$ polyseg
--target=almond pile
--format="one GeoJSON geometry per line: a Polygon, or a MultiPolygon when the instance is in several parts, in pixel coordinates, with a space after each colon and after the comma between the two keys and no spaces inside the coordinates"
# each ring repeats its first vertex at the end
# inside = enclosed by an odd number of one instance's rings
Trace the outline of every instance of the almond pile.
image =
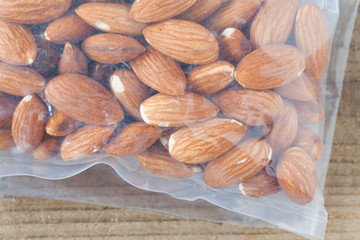
{"type": "Polygon", "coordinates": [[[325,18],[317,6],[309,4],[298,7],[298,0],[138,0],[134,1],[88,0],[2,0],[0,7],[0,150],[34,154],[35,159],[48,160],[59,156],[66,161],[110,155],[120,157],[135,156],[142,167],[152,173],[174,178],[186,178],[204,172],[204,182],[211,188],[222,188],[237,184],[239,191],[249,197],[262,197],[282,191],[296,203],[307,204],[313,200],[317,186],[317,178],[314,163],[322,157],[322,140],[308,125],[322,122],[325,115],[319,102],[322,97],[320,80],[327,66],[329,51],[329,37],[325,18]]]}

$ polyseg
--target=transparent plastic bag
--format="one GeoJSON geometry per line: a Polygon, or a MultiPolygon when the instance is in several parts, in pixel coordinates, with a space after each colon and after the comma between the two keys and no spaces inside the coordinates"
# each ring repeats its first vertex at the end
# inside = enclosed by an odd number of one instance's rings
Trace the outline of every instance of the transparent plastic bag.
{"type": "MultiPolygon", "coordinates": [[[[117,157],[101,154],[91,158],[80,159],[73,161],[64,161],[58,156],[45,161],[36,160],[29,154],[21,154],[16,148],[0,154],[0,176],[4,177],[1,186],[1,192],[6,195],[51,198],[88,202],[117,207],[137,208],[146,209],[179,216],[225,222],[230,222],[240,225],[252,225],[255,218],[278,227],[301,235],[311,239],[323,239],[326,227],[327,217],[322,191],[325,182],[327,169],[330,159],[332,140],[344,73],[347,53],[355,18],[358,1],[349,1],[340,3],[334,0],[322,1],[308,1],[299,1],[299,7],[311,3],[317,5],[325,17],[329,33],[329,46],[332,46],[330,59],[330,63],[321,79],[321,88],[326,90],[320,100],[326,114],[325,122],[307,125],[320,136],[323,146],[323,152],[321,160],[315,163],[318,183],[315,193],[309,204],[301,205],[289,200],[283,191],[271,195],[258,198],[249,198],[242,194],[237,183],[223,188],[212,188],[204,184],[204,174],[196,174],[188,178],[176,179],[158,176],[145,170],[134,157],[117,157]],[[98,184],[99,180],[119,182],[116,186],[121,186],[123,190],[118,193],[127,192],[133,192],[140,196],[137,201],[128,201],[117,198],[107,198],[98,184]],[[80,191],[72,192],[72,179],[62,180],[79,174],[87,169],[100,164],[105,164],[114,169],[115,173],[110,169],[98,166],[87,172],[75,177],[88,180],[87,184],[95,186],[95,190],[90,192],[80,191]],[[197,208],[204,205],[203,200],[221,208],[208,207],[217,210],[208,211],[197,208]],[[145,191],[140,191],[123,183],[117,176],[119,176],[129,184],[145,191]],[[336,29],[339,15],[342,11],[348,13],[340,16],[340,23],[336,29]],[[51,190],[47,192],[41,191],[44,187],[51,190]],[[153,195],[149,192],[166,193],[153,195]],[[175,206],[181,206],[181,212],[175,206]],[[186,202],[180,200],[194,201],[186,202]],[[188,207],[188,211],[183,210],[188,207]]],[[[129,65],[125,64],[117,65],[113,64],[103,67],[108,74],[107,79],[117,69],[128,69],[129,65]]],[[[42,33],[48,25],[29,25],[29,29],[35,34],[42,33]]],[[[125,119],[120,123],[116,135],[125,126],[135,119],[126,115],[125,119]]],[[[55,77],[57,73],[48,73],[38,66],[35,61],[33,68],[42,74],[55,77]]],[[[263,129],[248,127],[248,134],[253,128],[255,136],[264,137],[263,129]]],[[[187,73],[194,66],[182,64],[183,70],[187,73]]],[[[191,169],[207,168],[203,163],[198,166],[191,165],[191,169]]],[[[63,51],[62,45],[54,45],[57,51],[63,51]]],[[[290,38],[286,43],[294,45],[296,40],[290,38]]],[[[267,164],[267,170],[273,173],[271,165],[267,164]]],[[[53,107],[48,103],[49,112],[53,113],[53,107]]],[[[108,81],[104,81],[105,87],[110,87],[108,81]]],[[[246,136],[240,141],[240,145],[246,140],[246,136]]],[[[100,69],[104,66],[98,65],[95,69],[100,69]]],[[[96,75],[92,73],[91,77],[95,79],[96,75]]],[[[249,32],[245,25],[244,32],[249,32]]],[[[105,24],[97,24],[103,28],[105,24]]],[[[79,128],[85,125],[80,123],[79,128]]],[[[101,33],[98,31],[90,34],[101,33]]],[[[192,124],[186,123],[191,128],[192,124]]]]}

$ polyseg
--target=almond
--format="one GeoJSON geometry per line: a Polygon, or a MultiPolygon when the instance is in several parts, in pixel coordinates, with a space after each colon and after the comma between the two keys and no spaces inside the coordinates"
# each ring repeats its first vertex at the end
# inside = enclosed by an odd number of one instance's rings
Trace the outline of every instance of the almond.
{"type": "Polygon", "coordinates": [[[277,179],[281,187],[287,196],[293,201],[299,204],[304,205],[310,203],[315,195],[315,191],[317,187],[317,176],[315,168],[312,160],[307,153],[303,150],[297,147],[293,147],[285,151],[282,155],[276,169],[277,179]]]}
{"type": "Polygon", "coordinates": [[[178,61],[190,64],[206,64],[214,62],[217,58],[219,53],[219,46],[216,39],[209,30],[198,24],[193,22],[182,20],[177,20],[169,20],[146,27],[143,33],[145,38],[150,45],[164,54],[178,61]]]}
{"type": "Polygon", "coordinates": [[[305,101],[296,101],[294,104],[298,113],[298,117],[300,122],[304,124],[314,124],[323,121],[325,117],[325,114],[323,109],[319,103],[315,101],[303,102],[305,101]]]}
{"type": "Polygon", "coordinates": [[[282,152],[291,146],[294,141],[297,134],[298,128],[298,121],[297,112],[293,104],[288,101],[283,100],[283,107],[281,112],[278,118],[274,124],[271,132],[267,139],[268,139],[268,142],[272,148],[273,152],[273,156],[280,156],[282,152]]]}
{"type": "Polygon", "coordinates": [[[211,102],[200,95],[189,92],[186,92],[184,95],[178,96],[167,95],[160,93],[153,96],[147,99],[141,104],[140,109],[141,115],[144,121],[148,124],[163,127],[177,127],[204,121],[218,115],[219,109],[211,102]]]}
{"type": "Polygon", "coordinates": [[[72,118],[89,124],[100,125],[109,125],[114,124],[122,120],[124,116],[123,111],[113,95],[99,83],[85,76],[74,74],[64,74],[56,77],[49,82],[45,90],[46,99],[56,108],[72,118]]]}
{"type": "Polygon", "coordinates": [[[242,28],[246,23],[248,23],[258,10],[263,0],[227,0],[218,11],[217,11],[206,20],[205,25],[208,29],[218,32],[223,30],[228,27],[242,28]]]}
{"type": "Polygon", "coordinates": [[[223,155],[212,161],[206,166],[205,171],[204,180],[207,185],[213,188],[221,188],[240,183],[249,178],[255,175],[270,161],[272,152],[270,145],[267,144],[266,141],[253,139],[251,137],[223,155]]]}
{"type": "Polygon", "coordinates": [[[169,140],[169,151],[172,157],[176,160],[184,163],[193,164],[204,163],[214,159],[225,153],[238,144],[246,132],[247,129],[245,125],[233,119],[224,119],[216,118],[205,122],[196,124],[189,127],[185,127],[172,134],[169,140]]]}
{"type": "Polygon", "coordinates": [[[45,126],[47,111],[47,109],[44,103],[40,98],[35,95],[27,95],[21,100],[16,109],[13,117],[12,128],[12,134],[16,145],[19,151],[23,153],[27,153],[35,149],[39,143],[40,143],[45,132],[45,126]]]}
{"type": "Polygon", "coordinates": [[[143,101],[151,95],[151,89],[142,83],[135,75],[131,70],[125,69],[119,69],[113,73],[110,79],[110,84],[112,91],[126,111],[132,116],[137,119],[142,120],[140,112],[140,106],[143,101]]]}
{"type": "Polygon", "coordinates": [[[239,184],[239,188],[242,193],[246,196],[248,197],[255,198],[263,197],[277,193],[281,191],[281,188],[277,181],[276,177],[271,176],[266,173],[265,169],[262,169],[261,171],[252,177],[239,184]]]}
{"type": "Polygon", "coordinates": [[[15,66],[0,62],[0,91],[7,93],[12,95],[23,96],[34,93],[39,93],[43,91],[46,84],[45,80],[42,76],[32,69],[27,67],[15,66]]]}
{"type": "Polygon", "coordinates": [[[220,50],[220,57],[231,62],[232,63],[237,65],[245,56],[251,52],[251,46],[250,42],[244,35],[241,31],[235,28],[227,28],[220,34],[219,38],[220,50]]]}
{"type": "Polygon", "coordinates": [[[146,52],[130,62],[131,67],[140,80],[149,86],[157,91],[165,94],[174,95],[182,95],[185,93],[186,83],[186,79],[183,71],[178,63],[149,46],[146,51],[146,52]]]}
{"type": "Polygon", "coordinates": [[[34,37],[36,42],[37,48],[37,55],[36,59],[32,65],[33,68],[40,74],[46,76],[48,76],[57,68],[58,62],[60,58],[59,54],[56,48],[52,43],[45,39],[46,38],[42,35],[38,35],[34,37]]]}
{"type": "Polygon", "coordinates": [[[250,39],[254,47],[257,48],[272,44],[278,44],[285,43],[289,37],[292,29],[296,14],[298,6],[298,0],[267,0],[260,8],[253,21],[251,28],[250,39]]]}
{"type": "Polygon", "coordinates": [[[118,135],[111,139],[105,148],[106,154],[121,157],[125,157],[141,153],[147,149],[156,142],[159,138],[162,132],[161,128],[153,126],[148,125],[142,122],[135,122],[137,123],[132,123],[128,125],[123,129],[121,131],[118,135]]]}
{"type": "MultiPolygon", "coordinates": [[[[35,60],[37,55],[37,50],[35,40],[33,34],[25,27],[21,25],[13,23],[6,22],[5,20],[0,20],[0,60],[9,64],[20,65],[28,65],[32,64],[35,60]]],[[[3,2],[0,5],[0,15],[1,13],[1,9],[3,6],[3,2]]]]}
{"type": "Polygon", "coordinates": [[[13,139],[12,134],[10,129],[0,129],[0,152],[5,152],[11,150],[14,146],[15,148],[15,144],[13,139]]]}
{"type": "Polygon", "coordinates": [[[44,33],[44,35],[47,40],[57,44],[63,45],[68,42],[75,43],[81,41],[94,32],[94,29],[84,21],[76,14],[76,13],[72,12],[62,17],[57,19],[49,24],[44,33]]]}
{"type": "Polygon", "coordinates": [[[39,160],[44,160],[42,161],[48,160],[53,157],[57,155],[60,151],[60,149],[61,143],[63,139],[58,137],[48,136],[50,135],[45,135],[44,139],[42,141],[38,146],[33,152],[34,159],[35,158],[39,160]]]}
{"type": "Polygon", "coordinates": [[[95,62],[91,62],[89,65],[89,76],[93,79],[102,84],[107,84],[109,79],[111,75],[114,71],[112,66],[108,64],[106,64],[95,62]]]}
{"type": "Polygon", "coordinates": [[[277,94],[272,91],[268,90],[263,91],[259,91],[247,89],[234,89],[226,90],[214,95],[212,99],[215,103],[221,110],[224,115],[230,118],[233,118],[239,121],[252,126],[266,125],[270,124],[275,121],[280,114],[283,107],[283,103],[281,97],[277,94]]]}
{"type": "Polygon", "coordinates": [[[112,3],[106,3],[94,2],[92,3],[87,3],[82,5],[76,9],[76,13],[86,22],[90,25],[96,28],[105,32],[126,34],[127,35],[141,35],[144,28],[145,28],[146,24],[135,21],[129,17],[130,8],[130,4],[112,3]]]}
{"type": "Polygon", "coordinates": [[[58,111],[55,111],[49,119],[46,125],[46,131],[48,135],[55,136],[64,136],[69,134],[75,131],[77,127],[76,122],[75,120],[67,116],[62,112],[58,111]]]}
{"type": "Polygon", "coordinates": [[[196,0],[179,0],[175,1],[163,0],[143,0],[139,1],[135,1],[132,5],[130,12],[130,16],[137,21],[142,22],[157,22],[171,18],[186,10],[194,4],[195,4],[196,0]]]}
{"type": "Polygon", "coordinates": [[[66,43],[64,49],[62,56],[59,63],[58,70],[59,74],[76,73],[80,74],[87,75],[88,71],[88,61],[84,54],[74,45],[70,43],[66,43]]]}
{"type": "Polygon", "coordinates": [[[11,125],[14,112],[19,101],[18,100],[18,99],[13,96],[0,92],[0,128],[4,128],[12,126],[11,125]]]}
{"type": "Polygon", "coordinates": [[[100,148],[101,150],[117,127],[114,125],[106,127],[97,126],[87,125],[73,133],[67,136],[64,140],[61,146],[61,156],[64,161],[70,161],[79,159],[91,156],[95,153],[99,152],[100,148]]]}
{"type": "Polygon", "coordinates": [[[291,82],[282,86],[276,88],[273,90],[282,96],[285,97],[289,99],[301,101],[312,101],[316,99],[316,93],[313,81],[304,71],[298,78],[291,82]]]}
{"type": "Polygon", "coordinates": [[[222,90],[228,86],[234,79],[234,71],[235,69],[233,65],[227,62],[223,61],[217,61],[210,64],[198,66],[190,70],[190,71],[187,75],[187,82],[188,84],[187,89],[194,92],[208,95],[213,94],[222,90]]]}
{"type": "Polygon", "coordinates": [[[135,58],[143,52],[145,51],[145,48],[134,39],[116,34],[106,33],[108,34],[100,34],[92,36],[84,40],[81,45],[82,49],[89,58],[98,62],[109,64],[117,64],[123,62],[129,61],[135,58]]]}
{"type": "Polygon", "coordinates": [[[293,145],[302,149],[311,157],[314,162],[319,161],[322,155],[323,150],[323,146],[321,138],[312,130],[310,128],[302,127],[303,128],[299,128],[296,139],[295,140],[293,145]]]}
{"type": "Polygon", "coordinates": [[[24,24],[35,24],[44,23],[50,21],[59,17],[65,13],[69,9],[71,5],[72,0],[53,0],[49,1],[39,0],[33,0],[29,1],[25,0],[2,0],[0,7],[0,18],[5,19],[9,21],[24,24]]]}
{"type": "Polygon", "coordinates": [[[141,166],[148,171],[155,174],[172,178],[185,178],[193,176],[195,174],[201,173],[204,170],[199,166],[194,165],[194,166],[186,164],[173,160],[168,152],[164,151],[154,148],[149,148],[149,149],[140,154],[136,155],[136,157],[141,166]]]}
{"type": "Polygon", "coordinates": [[[296,45],[303,51],[306,57],[306,70],[309,75],[316,79],[320,79],[327,66],[329,54],[329,35],[326,20],[321,11],[318,7],[312,4],[306,4],[300,8],[296,17],[295,30],[296,45]]]}
{"type": "Polygon", "coordinates": [[[258,49],[252,52],[242,59],[236,69],[235,76],[236,80],[244,87],[254,89],[259,89],[259,90],[275,88],[286,84],[294,80],[301,75],[301,74],[305,69],[305,56],[294,47],[282,44],[277,44],[275,45],[269,45],[258,49]]]}
{"type": "Polygon", "coordinates": [[[175,18],[197,22],[199,22],[203,20],[208,17],[218,9],[224,1],[225,0],[196,0],[195,4],[179,15],[175,18]]]}

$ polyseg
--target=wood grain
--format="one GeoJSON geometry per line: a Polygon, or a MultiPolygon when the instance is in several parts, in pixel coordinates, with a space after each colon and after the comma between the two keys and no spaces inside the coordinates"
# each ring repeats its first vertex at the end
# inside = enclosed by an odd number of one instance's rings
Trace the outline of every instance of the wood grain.
{"type": "MultiPolygon", "coordinates": [[[[216,240],[221,239],[232,240],[247,239],[262,240],[285,239],[295,240],[303,238],[281,230],[268,228],[236,227],[232,225],[196,220],[188,220],[135,210],[113,208],[89,204],[66,201],[25,198],[20,198],[15,200],[11,199],[0,201],[0,239],[4,239],[81,240],[89,239],[94,240],[100,239],[115,240],[166,240],[170,239],[185,240],[216,240]]],[[[347,69],[336,127],[333,149],[325,190],[325,202],[329,215],[329,220],[326,236],[326,240],[351,239],[360,239],[360,107],[360,65],[360,16],[358,15],[350,51],[347,69]]],[[[101,181],[92,186],[81,176],[73,180],[73,185],[65,194],[64,198],[70,199],[80,192],[91,192],[100,189],[104,203],[114,201],[121,194],[130,191],[125,183],[119,183],[117,178],[111,178],[106,181],[101,181]]],[[[131,194],[122,196],[121,202],[130,206],[134,198],[141,198],[141,193],[135,191],[131,194]]],[[[203,213],[212,212],[217,213],[215,208],[205,204],[200,204],[196,207],[203,209],[203,213]]],[[[178,205],[177,212],[191,211],[186,203],[178,205]]],[[[51,191],[56,191],[56,188],[43,186],[39,190],[45,194],[51,191]]],[[[13,191],[17,191],[16,186],[13,191]]],[[[171,203],[166,207],[171,207],[171,203]]]]}

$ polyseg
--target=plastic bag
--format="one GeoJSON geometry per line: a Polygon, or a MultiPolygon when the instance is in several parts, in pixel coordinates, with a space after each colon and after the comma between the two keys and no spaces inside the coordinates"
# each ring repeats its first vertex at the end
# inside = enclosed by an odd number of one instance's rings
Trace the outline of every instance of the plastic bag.
{"type": "MultiPolygon", "coordinates": [[[[174,198],[191,201],[202,199],[229,211],[219,210],[212,212],[197,210],[198,201],[186,203],[192,211],[180,212],[175,209],[167,209],[166,206],[177,206],[180,202],[161,194],[155,196],[141,191],[137,191],[145,201],[128,202],[117,199],[106,199],[102,197],[101,190],[97,189],[94,193],[84,192],[78,192],[74,195],[67,192],[71,187],[71,181],[64,181],[54,182],[24,177],[10,178],[4,178],[2,185],[3,193],[15,196],[26,196],[54,198],[90,202],[118,207],[128,207],[145,208],[182,216],[221,221],[228,221],[243,225],[252,223],[249,219],[259,219],[263,221],[312,239],[323,239],[326,227],[327,215],[323,202],[322,189],[324,185],[328,163],[330,159],[331,145],[334,129],[335,121],[344,72],[347,53],[358,1],[341,3],[343,8],[353,13],[346,15],[343,23],[346,28],[340,26],[336,35],[336,44],[332,44],[340,9],[338,1],[299,1],[299,7],[309,3],[317,5],[324,14],[329,32],[330,41],[329,46],[333,46],[329,71],[322,76],[322,88],[325,88],[325,79],[327,80],[326,91],[321,101],[326,113],[326,123],[311,125],[311,128],[321,136],[324,148],[322,159],[315,164],[318,182],[314,196],[311,196],[311,202],[306,205],[300,205],[289,200],[283,191],[267,196],[259,198],[249,198],[243,195],[240,190],[247,191],[243,183],[239,189],[238,184],[223,188],[211,188],[204,184],[204,174],[196,174],[189,178],[179,179],[163,178],[148,172],[132,157],[123,158],[100,155],[90,158],[82,159],[69,162],[65,162],[58,157],[45,161],[36,160],[30,155],[21,154],[16,148],[0,154],[0,176],[32,176],[44,179],[57,180],[74,176],[91,167],[102,163],[111,166],[125,181],[138,188],[160,193],[165,193],[174,198]],[[38,190],[41,185],[55,189],[46,194],[38,190]],[[337,41],[341,41],[344,48],[339,48],[337,41]]],[[[46,76],[53,78],[57,69],[49,72],[57,63],[56,52],[61,51],[65,56],[75,52],[75,56],[82,56],[74,44],[66,44],[64,49],[59,45],[48,46],[48,42],[38,39],[38,59],[32,66],[36,71],[46,76]],[[43,54],[39,49],[45,49],[43,54]]],[[[99,64],[95,62],[90,62],[90,75],[95,80],[98,74],[103,77],[99,79],[105,86],[114,90],[124,87],[118,84],[109,85],[108,81],[104,81],[118,68],[127,69],[129,65],[99,64]]],[[[90,182],[95,184],[100,179],[104,181],[115,179],[115,175],[107,168],[98,167],[87,175],[82,174],[80,178],[86,178],[90,182]]],[[[64,44],[59,39],[55,40],[57,36],[46,31],[52,23],[56,26],[56,20],[49,25],[28,25],[34,35],[47,32],[45,37],[58,44],[64,44]]],[[[81,59],[74,62],[64,60],[59,63],[59,73],[66,73],[68,68],[75,69],[81,73],[85,68],[81,59]]],[[[84,40],[81,49],[86,52],[89,58],[102,62],[110,60],[93,56],[91,50],[91,40],[84,40]],[[86,50],[90,45],[90,51],[86,50]]],[[[262,129],[255,127],[247,131],[261,138],[266,136],[271,127],[262,129]]],[[[133,113],[134,118],[126,116],[124,121],[120,123],[117,131],[122,130],[123,126],[134,120],[137,116],[133,113]]],[[[90,29],[86,24],[82,27],[88,36],[101,31],[90,29]]],[[[109,25],[94,22],[94,26],[107,32],[109,25]]],[[[189,74],[194,69],[192,65],[182,64],[182,69],[189,74]]],[[[208,168],[202,163],[198,166],[191,165],[190,170],[197,171],[202,168],[208,168]]],[[[273,166],[268,164],[264,172],[273,174],[273,166]]],[[[294,45],[295,37],[293,33],[287,42],[294,45]]],[[[241,29],[245,32],[250,32],[250,24],[241,29]]],[[[75,128],[84,128],[82,123],[75,123],[75,128]]],[[[226,104],[220,108],[226,116],[226,104]]],[[[110,112],[113,106],[102,105],[110,112]]],[[[136,62],[131,62],[131,68],[136,69],[136,62]]],[[[201,112],[201,103],[195,110],[201,112]]],[[[53,108],[48,104],[49,111],[53,113],[53,108]]],[[[88,135],[83,141],[89,140],[92,135],[88,135]]],[[[125,187],[126,191],[136,191],[130,188],[125,187]]],[[[182,174],[180,167],[175,173],[182,174]]],[[[265,155],[269,158],[270,153],[268,150],[265,155]]],[[[92,149],[97,153],[101,148],[92,149]]],[[[65,17],[72,19],[71,13],[65,17]]],[[[4,73],[7,68],[3,68],[0,73],[4,73]]],[[[66,97],[64,93],[60,93],[60,97],[66,97]]],[[[245,136],[240,144],[247,140],[245,136]]],[[[240,86],[229,86],[236,89],[240,86]]],[[[181,59],[182,63],[189,59],[181,59]]],[[[128,111],[122,102],[122,107],[128,111]]],[[[100,42],[96,38],[93,42],[100,42]]],[[[150,119],[144,119],[147,123],[150,119]]],[[[253,145],[250,149],[256,149],[253,145]]],[[[240,165],[243,159],[239,159],[240,165]]],[[[209,51],[209,55],[214,53],[209,51]]],[[[231,121],[226,124],[231,125],[231,121]]]]}

